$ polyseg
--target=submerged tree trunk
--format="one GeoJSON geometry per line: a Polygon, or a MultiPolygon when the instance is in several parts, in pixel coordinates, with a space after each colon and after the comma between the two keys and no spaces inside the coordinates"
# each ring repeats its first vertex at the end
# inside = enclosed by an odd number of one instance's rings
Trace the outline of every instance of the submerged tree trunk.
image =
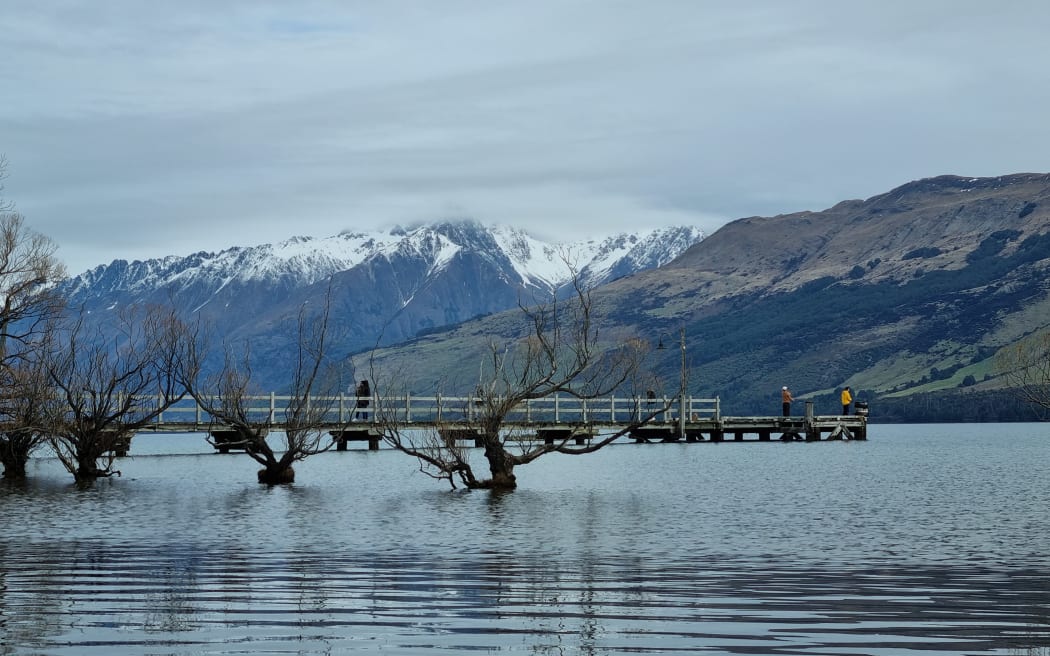
{"type": "Polygon", "coordinates": [[[497,433],[495,436],[489,435],[485,437],[485,456],[489,464],[491,479],[480,483],[482,487],[499,490],[512,490],[516,488],[516,477],[514,473],[515,459],[504,447],[497,433]]]}
{"type": "Polygon", "coordinates": [[[2,477],[14,479],[27,477],[27,464],[32,452],[39,444],[42,438],[39,434],[33,431],[17,429],[0,434],[0,463],[3,467],[2,477]]]}
{"type": "Polygon", "coordinates": [[[123,440],[122,433],[114,430],[101,429],[84,434],[76,443],[77,447],[74,455],[76,466],[76,471],[72,472],[77,482],[89,482],[101,478],[107,478],[114,475],[121,476],[120,472],[114,469],[114,461],[123,440]]]}
{"type": "Polygon", "coordinates": [[[11,479],[16,479],[27,478],[26,469],[29,455],[26,453],[18,453],[10,450],[4,446],[0,446],[0,462],[3,466],[2,476],[11,479]]]}
{"type": "Polygon", "coordinates": [[[289,484],[294,482],[295,474],[294,468],[290,466],[280,467],[279,465],[272,468],[268,467],[258,470],[258,480],[260,484],[272,485],[289,484]]]}
{"type": "Polygon", "coordinates": [[[292,466],[295,460],[295,452],[289,448],[279,459],[264,438],[259,438],[251,444],[256,449],[254,453],[249,454],[264,467],[257,472],[259,483],[269,485],[289,484],[294,482],[295,472],[292,466]]]}
{"type": "Polygon", "coordinates": [[[78,483],[86,483],[91,482],[99,478],[107,478],[115,474],[119,476],[120,472],[112,469],[111,465],[104,468],[99,467],[96,458],[84,458],[79,460],[77,468],[74,473],[74,477],[78,483]]]}

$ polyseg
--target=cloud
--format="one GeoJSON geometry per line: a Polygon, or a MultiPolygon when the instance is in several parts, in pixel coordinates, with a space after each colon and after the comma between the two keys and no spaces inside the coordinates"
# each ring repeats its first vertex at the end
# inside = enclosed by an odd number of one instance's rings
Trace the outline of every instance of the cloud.
{"type": "Polygon", "coordinates": [[[6,192],[35,228],[57,240],[73,272],[117,257],[133,259],[279,240],[295,234],[325,235],[460,214],[527,227],[537,233],[585,235],[679,221],[712,228],[733,217],[825,208],[844,198],[870,196],[912,179],[948,173],[991,175],[1046,168],[1042,154],[1050,145],[1043,112],[1050,90],[1043,67],[1048,50],[1039,28],[1050,20],[1050,7],[1038,2],[712,2],[613,3],[572,0],[527,3],[425,2],[184,2],[177,5],[111,0],[88,2],[6,2],[1,73],[10,102],[0,104],[0,149],[10,160],[6,192]]]}

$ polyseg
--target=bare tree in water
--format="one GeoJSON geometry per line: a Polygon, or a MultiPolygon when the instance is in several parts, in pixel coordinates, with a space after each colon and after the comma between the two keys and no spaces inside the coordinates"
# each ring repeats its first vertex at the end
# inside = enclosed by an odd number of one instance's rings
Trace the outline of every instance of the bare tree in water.
{"type": "MultiPolygon", "coordinates": [[[[54,388],[49,384],[43,358],[26,358],[19,360],[17,366],[0,368],[0,440],[0,462],[3,466],[3,476],[9,478],[25,478],[28,461],[33,452],[47,440],[47,430],[56,414],[58,406],[54,388]]],[[[42,343],[37,345],[39,349],[45,348],[42,343]]]]}
{"type": "MultiPolygon", "coordinates": [[[[27,462],[32,451],[44,441],[43,419],[52,396],[39,356],[45,350],[53,322],[63,310],[64,303],[55,286],[65,276],[65,269],[55,255],[57,246],[52,240],[26,227],[23,217],[13,211],[13,205],[0,196],[0,459],[5,477],[17,478],[25,476],[27,462]]],[[[0,156],[0,182],[6,176],[6,160],[0,156]]]]}
{"type": "Polygon", "coordinates": [[[332,422],[339,423],[339,395],[343,384],[340,365],[328,357],[330,333],[330,306],[331,288],[322,309],[312,315],[304,304],[297,317],[297,341],[293,349],[295,360],[288,363],[292,378],[278,417],[271,417],[269,411],[260,412],[258,401],[262,391],[254,384],[249,344],[238,350],[228,344],[224,346],[224,363],[221,371],[213,375],[204,374],[203,363],[207,348],[204,339],[197,339],[193,354],[187,360],[193,364],[186,373],[189,389],[199,406],[213,418],[214,424],[209,441],[217,447],[242,450],[263,467],[258,472],[258,481],[268,485],[290,483],[296,478],[293,464],[332,448],[334,443],[325,430],[332,422]],[[267,439],[271,430],[280,427],[284,435],[277,449],[267,439]],[[215,435],[222,435],[222,441],[217,443],[215,435]]]}
{"type": "MultiPolygon", "coordinates": [[[[620,430],[583,445],[575,444],[571,436],[548,443],[526,438],[506,426],[508,416],[522,403],[560,393],[579,399],[591,399],[612,394],[640,376],[648,344],[637,338],[620,339],[618,347],[601,349],[590,291],[581,287],[576,276],[575,296],[567,301],[550,300],[538,306],[519,305],[528,329],[526,337],[504,346],[490,342],[479,376],[480,380],[465,425],[483,449],[485,471],[478,471],[460,434],[453,430],[419,430],[406,421],[401,410],[386,399],[405,396],[384,383],[377,397],[376,418],[387,444],[419,459],[421,470],[456,487],[457,482],[468,488],[506,490],[517,488],[515,469],[550,453],[581,454],[595,452],[667,408],[654,408],[646,415],[633,415],[631,423],[620,430]]],[[[390,384],[407,378],[392,375],[390,384]]],[[[383,378],[373,370],[372,379],[383,378]]]]}
{"type": "Polygon", "coordinates": [[[152,307],[143,311],[125,310],[114,316],[116,325],[92,330],[86,327],[83,317],[58,332],[56,342],[64,345],[52,353],[45,364],[48,381],[58,398],[59,410],[46,427],[51,445],[65,468],[81,483],[121,473],[113,468],[115,459],[126,447],[135,432],[154,422],[161,413],[186,393],[177,376],[188,330],[171,309],[152,307]]]}
{"type": "Polygon", "coordinates": [[[1006,383],[1009,390],[1022,400],[1041,410],[1043,414],[1050,410],[1050,331],[1045,331],[1028,337],[999,351],[996,357],[996,368],[1006,383]]]}

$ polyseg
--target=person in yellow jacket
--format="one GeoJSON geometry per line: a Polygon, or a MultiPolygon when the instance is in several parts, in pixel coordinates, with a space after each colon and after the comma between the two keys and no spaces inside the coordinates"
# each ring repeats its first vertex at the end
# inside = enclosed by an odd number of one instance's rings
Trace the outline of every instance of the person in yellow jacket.
{"type": "Polygon", "coordinates": [[[841,393],[841,401],[843,408],[842,415],[849,415],[850,411],[850,406],[853,400],[849,386],[846,386],[841,393]]]}

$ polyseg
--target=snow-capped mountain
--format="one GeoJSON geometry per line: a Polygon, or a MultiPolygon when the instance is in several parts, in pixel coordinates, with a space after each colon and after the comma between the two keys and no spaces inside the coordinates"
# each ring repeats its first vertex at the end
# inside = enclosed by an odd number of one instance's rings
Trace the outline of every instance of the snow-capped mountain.
{"type": "Polygon", "coordinates": [[[297,237],[275,244],[133,262],[120,260],[96,267],[64,283],[71,307],[83,309],[99,320],[122,306],[172,302],[186,317],[199,316],[224,338],[252,338],[254,350],[279,349],[286,344],[281,326],[305,302],[318,302],[331,286],[333,315],[345,333],[339,346],[348,352],[399,341],[479,316],[515,307],[520,298],[547,298],[571,281],[575,271],[589,287],[667,263],[704,237],[698,228],[669,228],[566,244],[546,243],[519,229],[503,226],[489,227],[467,220],[373,233],[345,233],[325,238],[297,237]]]}

